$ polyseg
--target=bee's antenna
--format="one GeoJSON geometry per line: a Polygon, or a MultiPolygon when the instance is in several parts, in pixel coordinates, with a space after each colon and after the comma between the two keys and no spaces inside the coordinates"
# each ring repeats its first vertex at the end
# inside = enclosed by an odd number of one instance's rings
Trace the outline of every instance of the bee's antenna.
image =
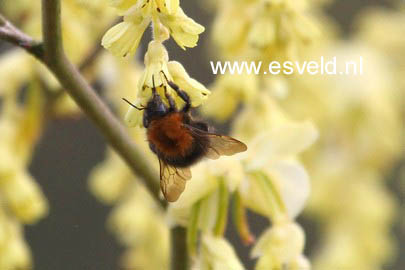
{"type": "Polygon", "coordinates": [[[169,81],[166,75],[163,71],[162,69],[160,72],[162,74],[163,74],[164,77],[167,83],[169,84],[169,81]]]}
{"type": "Polygon", "coordinates": [[[133,107],[139,110],[142,110],[146,108],[143,107],[138,107],[131,103],[131,102],[124,98],[122,98],[123,100],[133,107]]]}
{"type": "Polygon", "coordinates": [[[153,85],[152,92],[155,96],[156,93],[156,89],[154,77],[154,74],[152,74],[152,81],[153,85]]]}

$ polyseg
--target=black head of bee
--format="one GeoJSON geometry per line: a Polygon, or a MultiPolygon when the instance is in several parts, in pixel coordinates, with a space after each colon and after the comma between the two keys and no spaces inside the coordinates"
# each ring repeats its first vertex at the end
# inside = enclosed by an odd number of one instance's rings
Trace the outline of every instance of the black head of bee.
{"type": "Polygon", "coordinates": [[[187,93],[180,89],[177,85],[170,81],[168,79],[162,70],[161,73],[164,77],[167,83],[177,94],[185,103],[184,107],[179,111],[176,106],[173,98],[168,94],[167,90],[167,86],[163,84],[161,86],[164,90],[165,96],[169,104],[169,107],[163,102],[161,97],[157,92],[154,79],[154,76],[152,76],[153,87],[152,88],[152,96],[145,107],[138,107],[134,105],[130,102],[124,98],[122,99],[133,107],[139,110],[144,110],[143,119],[143,124],[145,128],[148,128],[151,121],[159,119],[167,115],[172,112],[180,112],[186,114],[185,119],[190,118],[187,116],[190,110],[191,106],[191,102],[190,98],[187,93]]]}
{"type": "Polygon", "coordinates": [[[152,97],[148,102],[144,110],[143,119],[143,124],[145,128],[149,128],[148,127],[151,121],[157,119],[161,118],[165,116],[169,113],[169,109],[163,102],[160,96],[160,95],[157,94],[155,90],[154,89],[152,97]]]}

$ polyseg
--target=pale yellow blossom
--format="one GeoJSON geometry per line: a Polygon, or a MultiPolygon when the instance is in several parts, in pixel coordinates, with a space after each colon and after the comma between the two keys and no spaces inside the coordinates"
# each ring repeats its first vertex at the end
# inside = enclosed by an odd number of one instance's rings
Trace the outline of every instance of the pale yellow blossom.
{"type": "Polygon", "coordinates": [[[93,194],[106,203],[112,203],[116,201],[122,197],[127,193],[131,183],[131,171],[126,167],[124,163],[121,159],[116,153],[109,150],[107,154],[106,160],[101,164],[97,165],[92,171],[89,177],[89,187],[93,194]]]}
{"type": "MultiPolygon", "coordinates": [[[[155,86],[162,99],[167,104],[164,92],[164,87],[166,87],[167,93],[173,97],[179,110],[185,103],[168,84],[168,81],[172,81],[190,96],[191,100],[191,105],[194,107],[199,106],[208,96],[210,92],[205,86],[190,77],[180,63],[175,61],[169,61],[168,53],[163,44],[157,41],[151,41],[149,44],[147,54],[146,52],[144,61],[146,67],[138,82],[137,93],[137,98],[134,102],[136,106],[145,107],[152,95],[152,88],[155,86]]],[[[131,107],[127,113],[125,120],[129,126],[139,126],[142,122],[142,112],[135,108],[131,107]]]]}
{"type": "Polygon", "coordinates": [[[14,176],[9,179],[2,179],[0,186],[0,193],[4,198],[7,205],[16,217],[24,223],[33,223],[43,216],[47,214],[48,209],[47,202],[39,187],[35,181],[27,172],[19,171],[14,176]]]}
{"type": "Polygon", "coordinates": [[[192,19],[186,16],[181,8],[178,9],[175,15],[162,15],[161,18],[162,23],[168,28],[173,38],[179,46],[183,49],[187,47],[191,48],[196,46],[199,36],[205,29],[204,27],[197,23],[192,19]]]}
{"type": "Polygon", "coordinates": [[[168,264],[169,238],[169,232],[159,208],[145,189],[139,185],[134,185],[128,190],[130,191],[120,204],[116,206],[108,221],[109,228],[115,233],[122,244],[129,248],[122,260],[123,267],[132,269],[136,268],[156,270],[162,269],[166,269],[168,264]],[[156,248],[156,243],[159,243],[159,248],[156,248]],[[153,256],[153,260],[149,259],[153,256]]]}
{"type": "Polygon", "coordinates": [[[28,247],[24,240],[22,226],[12,219],[6,217],[6,220],[2,220],[2,225],[4,226],[6,238],[3,247],[0,242],[0,268],[5,269],[30,269],[32,266],[32,260],[30,252],[28,247]]]}
{"type": "Polygon", "coordinates": [[[33,66],[31,64],[30,56],[21,50],[13,50],[0,56],[0,81],[2,82],[0,85],[0,96],[11,95],[15,95],[20,87],[22,87],[23,83],[29,79],[31,75],[33,66]],[[18,68],[18,72],[15,72],[15,68],[18,68]]]}
{"type": "Polygon", "coordinates": [[[202,248],[201,255],[199,261],[198,269],[203,270],[221,270],[225,269],[230,270],[241,270],[245,269],[237,257],[235,252],[232,247],[224,238],[216,237],[212,235],[208,234],[203,234],[202,239],[202,248]]]}
{"type": "Polygon", "coordinates": [[[125,20],[109,29],[104,36],[102,40],[102,45],[109,50],[115,55],[124,57],[131,54],[135,53],[140,41],[143,34],[150,22],[150,20],[143,18],[141,13],[140,13],[133,16],[131,16],[131,20],[125,20]]]}
{"type": "Polygon", "coordinates": [[[259,82],[257,76],[245,74],[237,75],[226,74],[220,76],[215,82],[212,88],[213,93],[210,101],[202,107],[202,113],[218,121],[223,122],[229,119],[237,109],[239,105],[249,103],[256,99],[259,89],[259,82]]]}
{"type": "MultiPolygon", "coordinates": [[[[111,51],[114,55],[123,57],[134,54],[147,26],[153,21],[153,27],[159,31],[163,28],[167,28],[169,33],[181,48],[196,46],[200,34],[204,31],[204,27],[195,22],[192,18],[187,17],[179,5],[179,0],[154,0],[150,1],[144,0],[139,1],[115,1],[111,4],[119,9],[119,14],[124,16],[124,21],[111,28],[104,36],[102,41],[102,45],[111,51]]],[[[154,39],[160,39],[156,35],[154,39]]]]}
{"type": "Polygon", "coordinates": [[[287,270],[290,263],[296,263],[296,260],[300,258],[302,252],[303,252],[305,237],[303,230],[297,223],[284,223],[276,224],[266,231],[262,235],[258,240],[253,249],[251,254],[254,258],[259,257],[258,261],[255,268],[257,270],[264,270],[281,268],[283,266],[287,266],[287,270]]]}

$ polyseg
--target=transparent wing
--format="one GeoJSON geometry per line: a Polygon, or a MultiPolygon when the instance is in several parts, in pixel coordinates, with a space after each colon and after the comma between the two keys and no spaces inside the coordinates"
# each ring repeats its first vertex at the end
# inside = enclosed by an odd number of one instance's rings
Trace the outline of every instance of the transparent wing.
{"type": "Polygon", "coordinates": [[[214,159],[218,159],[221,155],[230,156],[247,150],[247,146],[242,142],[231,137],[225,135],[221,135],[207,132],[191,126],[186,124],[187,129],[188,127],[192,133],[198,136],[205,137],[209,139],[209,146],[205,155],[207,158],[214,159]]]}
{"type": "Polygon", "coordinates": [[[191,172],[189,168],[179,168],[171,166],[164,162],[163,160],[159,159],[160,167],[160,184],[162,192],[167,201],[171,202],[175,202],[179,197],[184,190],[185,186],[187,180],[191,179],[191,172]]]}
{"type": "Polygon", "coordinates": [[[209,136],[210,142],[209,148],[205,156],[212,159],[216,159],[220,157],[221,155],[230,156],[247,150],[247,146],[243,143],[231,137],[223,135],[220,135],[209,133],[205,136],[209,136]]]}

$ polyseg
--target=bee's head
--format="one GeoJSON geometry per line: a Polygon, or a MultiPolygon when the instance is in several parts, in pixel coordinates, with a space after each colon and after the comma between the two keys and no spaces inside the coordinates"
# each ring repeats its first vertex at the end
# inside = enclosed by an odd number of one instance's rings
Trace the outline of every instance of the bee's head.
{"type": "Polygon", "coordinates": [[[151,99],[150,99],[145,108],[144,115],[144,126],[147,127],[152,120],[157,119],[163,117],[169,112],[168,108],[163,102],[160,96],[155,92],[154,92],[151,99]]]}
{"type": "Polygon", "coordinates": [[[164,104],[159,94],[154,94],[151,99],[148,103],[146,109],[146,110],[150,116],[154,115],[160,117],[161,117],[167,114],[168,110],[167,106],[164,104]]]}

